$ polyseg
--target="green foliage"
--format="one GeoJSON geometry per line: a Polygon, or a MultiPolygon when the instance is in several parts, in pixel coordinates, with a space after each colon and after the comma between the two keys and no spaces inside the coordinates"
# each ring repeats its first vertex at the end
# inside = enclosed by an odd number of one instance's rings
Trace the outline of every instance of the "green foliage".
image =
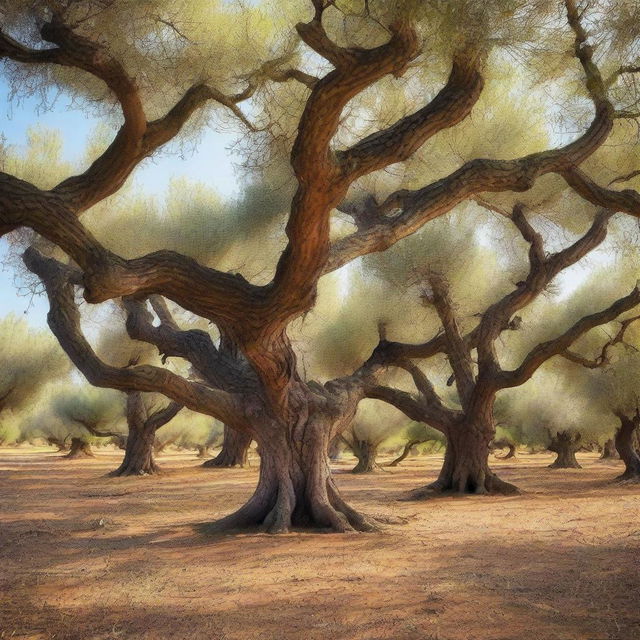
{"type": "Polygon", "coordinates": [[[18,411],[24,408],[27,404],[34,405],[45,390],[50,382],[66,375],[70,369],[70,363],[55,338],[47,331],[36,331],[28,325],[26,319],[10,314],[0,319],[0,352],[2,359],[2,368],[0,372],[0,412],[8,410],[18,411]]]}

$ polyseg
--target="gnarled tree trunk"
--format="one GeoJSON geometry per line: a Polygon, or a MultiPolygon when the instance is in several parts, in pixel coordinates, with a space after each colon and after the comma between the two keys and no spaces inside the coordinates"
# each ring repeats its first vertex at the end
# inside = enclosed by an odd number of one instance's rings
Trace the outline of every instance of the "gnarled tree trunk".
{"type": "Polygon", "coordinates": [[[123,461],[119,467],[109,475],[118,476],[143,475],[150,475],[156,473],[160,470],[154,459],[154,449],[155,429],[144,421],[132,420],[129,417],[129,434],[126,441],[125,454],[123,461]]]}
{"type": "Polygon", "coordinates": [[[213,467],[220,468],[243,467],[247,466],[248,460],[248,451],[252,438],[250,434],[232,429],[225,424],[222,448],[216,457],[205,462],[202,466],[209,468],[213,467]]]}
{"type": "Polygon", "coordinates": [[[231,529],[258,527],[272,533],[287,532],[293,527],[318,528],[337,532],[377,530],[374,521],[359,513],[344,501],[331,475],[328,456],[329,443],[332,435],[332,419],[321,413],[310,414],[305,421],[286,426],[276,423],[268,424],[268,419],[262,420],[260,430],[254,433],[261,461],[259,480],[254,494],[244,506],[234,513],[206,527],[208,531],[216,532],[231,529]]]}
{"type": "Polygon", "coordinates": [[[625,465],[625,469],[624,473],[617,477],[615,481],[629,483],[636,483],[640,482],[640,456],[634,445],[635,432],[640,421],[640,416],[636,415],[632,419],[619,412],[618,416],[621,424],[616,433],[615,440],[615,445],[620,457],[625,465]]]}
{"type": "Polygon", "coordinates": [[[205,445],[197,445],[197,457],[202,459],[211,457],[210,456],[210,449],[209,445],[203,444],[205,445]]]}
{"type": "Polygon", "coordinates": [[[378,444],[367,440],[354,439],[351,445],[352,450],[358,461],[357,465],[353,468],[352,473],[371,473],[382,469],[377,463],[376,460],[378,444]]]}
{"type": "Polygon", "coordinates": [[[548,447],[549,450],[557,454],[557,458],[548,468],[582,468],[575,456],[576,453],[581,447],[580,441],[582,436],[578,433],[574,435],[570,432],[566,430],[556,432],[555,436],[551,435],[551,442],[548,447]]]}
{"type": "Polygon", "coordinates": [[[614,439],[608,439],[604,443],[600,459],[621,459],[616,448],[614,439]]]}
{"type": "Polygon", "coordinates": [[[69,452],[63,457],[70,459],[75,459],[91,457],[90,458],[95,457],[90,445],[88,442],[80,438],[73,437],[71,440],[71,444],[69,452]]]}
{"type": "MultiPolygon", "coordinates": [[[[492,420],[484,417],[474,420],[464,417],[447,432],[447,445],[443,465],[438,478],[434,483],[413,491],[409,496],[416,499],[428,497],[434,493],[443,492],[483,494],[493,493],[507,495],[518,493],[517,487],[500,479],[489,467],[490,445],[495,434],[492,420]]],[[[490,409],[486,408],[483,414],[490,413],[490,409]]]]}
{"type": "Polygon", "coordinates": [[[155,441],[155,435],[157,430],[172,419],[182,407],[174,402],[161,409],[149,414],[140,392],[129,392],[127,396],[127,410],[128,436],[126,440],[125,456],[121,465],[109,475],[115,476],[150,475],[161,471],[154,459],[155,441]]]}

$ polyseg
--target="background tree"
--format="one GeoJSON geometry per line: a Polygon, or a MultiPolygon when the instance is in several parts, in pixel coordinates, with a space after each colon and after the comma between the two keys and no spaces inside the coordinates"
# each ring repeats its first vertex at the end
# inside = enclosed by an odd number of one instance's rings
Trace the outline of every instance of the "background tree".
{"type": "Polygon", "coordinates": [[[359,407],[353,422],[342,434],[344,441],[354,454],[358,461],[352,472],[357,473],[370,473],[383,469],[376,461],[378,449],[384,441],[397,434],[406,422],[406,417],[390,407],[385,407],[376,402],[362,402],[359,407]]]}
{"type": "Polygon", "coordinates": [[[426,343],[416,345],[387,342],[384,333],[378,349],[384,354],[393,354],[397,366],[410,371],[420,397],[382,387],[369,390],[367,395],[391,402],[414,420],[421,420],[445,432],[448,444],[443,468],[437,482],[414,494],[418,497],[436,490],[451,490],[463,492],[513,492],[514,487],[497,479],[487,465],[489,446],[495,434],[494,407],[496,395],[500,390],[521,386],[549,359],[566,351],[570,345],[594,327],[608,323],[640,303],[640,291],[637,287],[604,310],[584,316],[557,337],[535,345],[513,369],[505,369],[500,362],[496,342],[504,331],[520,327],[522,319],[514,315],[538,297],[559,273],[585,256],[604,240],[611,212],[601,211],[588,231],[570,246],[556,253],[546,254],[542,236],[532,228],[520,207],[515,206],[511,219],[529,245],[529,272],[525,279],[516,283],[516,288],[482,312],[480,322],[467,334],[462,333],[447,279],[440,273],[427,271],[422,297],[435,308],[444,330],[426,343]],[[411,358],[427,358],[443,352],[447,354],[457,392],[459,407],[447,406],[422,370],[410,362],[411,358]],[[471,350],[477,351],[477,364],[472,357],[471,350]]]}
{"type": "Polygon", "coordinates": [[[52,381],[66,375],[70,369],[70,364],[64,352],[48,332],[33,330],[24,318],[9,314],[0,320],[0,348],[4,361],[0,377],[0,420],[10,422],[9,413],[18,413],[24,409],[36,406],[40,397],[52,381]]]}
{"type": "Polygon", "coordinates": [[[70,432],[70,450],[67,457],[71,458],[94,457],[91,447],[91,442],[98,438],[110,438],[125,434],[123,420],[124,416],[123,397],[120,392],[95,388],[87,385],[79,386],[75,385],[58,390],[51,400],[51,412],[64,424],[68,425],[70,432]]]}

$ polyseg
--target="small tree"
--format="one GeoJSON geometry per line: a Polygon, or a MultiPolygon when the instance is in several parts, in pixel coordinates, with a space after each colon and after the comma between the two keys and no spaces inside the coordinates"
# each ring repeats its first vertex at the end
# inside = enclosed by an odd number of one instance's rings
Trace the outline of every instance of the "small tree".
{"type": "Polygon", "coordinates": [[[123,398],[121,393],[115,391],[99,389],[87,386],[69,386],[57,390],[51,401],[51,411],[62,423],[70,425],[70,437],[71,445],[70,450],[66,457],[72,459],[95,456],[91,448],[91,442],[97,438],[112,438],[123,434],[123,417],[124,413],[122,404],[123,398]]]}
{"type": "Polygon", "coordinates": [[[45,394],[50,383],[64,377],[70,371],[71,365],[64,352],[48,332],[31,328],[25,319],[9,314],[0,320],[0,352],[4,360],[0,375],[0,421],[4,421],[7,425],[11,422],[10,413],[16,414],[36,406],[41,396],[45,394]]]}
{"type": "Polygon", "coordinates": [[[387,439],[397,433],[402,427],[406,419],[402,414],[388,407],[380,407],[380,403],[364,402],[360,406],[352,423],[342,434],[343,440],[357,458],[358,462],[352,471],[354,473],[371,473],[383,469],[376,461],[379,446],[387,439]]]}

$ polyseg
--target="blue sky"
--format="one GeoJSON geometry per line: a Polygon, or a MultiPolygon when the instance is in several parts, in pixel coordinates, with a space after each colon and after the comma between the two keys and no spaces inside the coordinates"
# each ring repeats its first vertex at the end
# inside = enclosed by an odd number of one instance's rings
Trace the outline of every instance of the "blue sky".
{"type": "MultiPolygon", "coordinates": [[[[171,178],[184,175],[212,186],[221,194],[233,198],[238,192],[238,182],[234,168],[234,157],[230,149],[236,137],[230,134],[220,134],[210,130],[200,140],[195,151],[188,145],[189,151],[182,155],[178,142],[168,146],[165,153],[145,161],[135,172],[132,178],[140,188],[154,194],[162,194],[171,178]]],[[[18,101],[9,102],[9,90],[5,82],[0,79],[0,132],[9,144],[20,147],[26,143],[28,129],[35,126],[60,130],[64,138],[64,158],[73,162],[79,162],[83,155],[88,138],[101,121],[88,115],[78,108],[71,108],[69,100],[61,94],[46,111],[41,108],[40,98],[28,98],[18,101]]],[[[32,326],[39,327],[46,326],[47,301],[44,296],[31,296],[17,290],[14,271],[6,266],[0,270],[0,300],[2,305],[0,315],[12,312],[25,315],[32,326]]],[[[0,239],[0,261],[5,259],[7,251],[7,239],[0,239]]]]}

